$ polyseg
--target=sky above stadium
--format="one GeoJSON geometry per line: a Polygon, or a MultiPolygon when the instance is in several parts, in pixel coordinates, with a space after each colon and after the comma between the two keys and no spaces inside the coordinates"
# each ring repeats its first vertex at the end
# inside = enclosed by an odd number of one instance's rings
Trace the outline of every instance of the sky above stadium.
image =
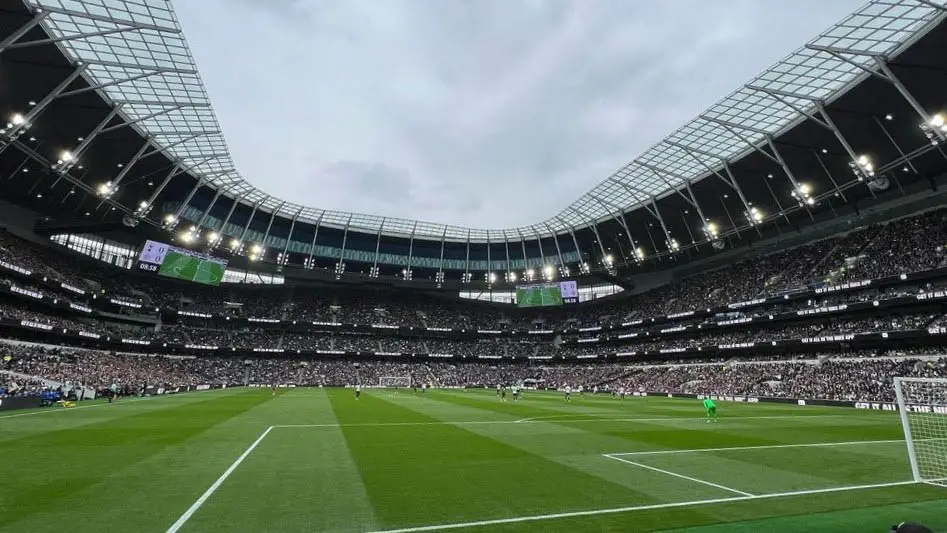
{"type": "Polygon", "coordinates": [[[554,215],[654,143],[859,6],[862,0],[718,0],[631,1],[627,0],[199,0],[174,3],[237,166],[250,183],[275,196],[312,207],[367,213],[489,229],[534,224],[554,215]]]}

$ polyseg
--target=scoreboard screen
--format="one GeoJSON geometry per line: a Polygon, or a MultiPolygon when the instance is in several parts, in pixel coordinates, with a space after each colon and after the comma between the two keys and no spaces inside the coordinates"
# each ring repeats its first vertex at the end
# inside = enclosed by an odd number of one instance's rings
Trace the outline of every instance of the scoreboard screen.
{"type": "Polygon", "coordinates": [[[516,302],[518,307],[526,307],[557,306],[565,304],[578,303],[578,291],[577,282],[573,280],[550,283],[541,283],[526,285],[521,285],[516,287],[516,302]]]}
{"type": "Polygon", "coordinates": [[[222,281],[227,264],[227,260],[218,258],[159,242],[147,240],[138,257],[138,268],[142,271],[155,273],[162,276],[198,283],[216,286],[222,281]]]}

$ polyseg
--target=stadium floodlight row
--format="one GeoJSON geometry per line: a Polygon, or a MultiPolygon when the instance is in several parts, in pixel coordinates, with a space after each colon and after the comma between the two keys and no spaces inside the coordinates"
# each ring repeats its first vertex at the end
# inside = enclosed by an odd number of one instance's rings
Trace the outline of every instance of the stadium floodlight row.
{"type": "Polygon", "coordinates": [[[225,248],[261,260],[310,268],[324,258],[342,275],[347,260],[371,266],[376,278],[379,265],[394,265],[407,279],[413,266],[445,271],[478,272],[545,270],[561,274],[636,263],[695,250],[698,255],[802,226],[858,213],[865,205],[911,194],[943,172],[936,145],[945,140],[943,92],[925,72],[947,68],[937,46],[947,11],[944,0],[872,0],[661,140],[550,219],[519,228],[482,229],[312,208],[274,197],[255,186],[236,169],[170,0],[101,1],[93,0],[24,0],[3,13],[0,47],[15,86],[10,92],[9,123],[0,133],[0,152],[12,145],[17,156],[0,157],[0,173],[14,177],[38,165],[50,180],[20,185],[39,200],[80,198],[68,207],[78,216],[135,225],[141,220],[173,231],[182,242],[225,248]],[[387,237],[401,240],[397,246],[384,242],[387,237]]]}

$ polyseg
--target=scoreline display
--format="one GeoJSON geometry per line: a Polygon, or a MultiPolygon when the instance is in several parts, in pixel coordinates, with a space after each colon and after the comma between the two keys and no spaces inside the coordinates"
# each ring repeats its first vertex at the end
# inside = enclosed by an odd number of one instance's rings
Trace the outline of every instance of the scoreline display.
{"type": "Polygon", "coordinates": [[[550,283],[541,283],[526,285],[520,285],[516,286],[516,302],[518,307],[558,306],[567,303],[578,303],[578,293],[577,282],[573,280],[550,283]]]}
{"type": "Polygon", "coordinates": [[[138,269],[143,271],[156,273],[162,276],[215,286],[219,285],[223,278],[228,263],[227,260],[218,258],[155,241],[146,240],[139,257],[138,269]]]}

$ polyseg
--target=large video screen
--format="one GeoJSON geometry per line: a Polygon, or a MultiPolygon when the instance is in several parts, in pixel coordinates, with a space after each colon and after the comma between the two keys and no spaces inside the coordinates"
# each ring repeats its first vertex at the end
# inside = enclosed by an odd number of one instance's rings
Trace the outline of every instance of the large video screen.
{"type": "Polygon", "coordinates": [[[541,283],[517,286],[516,289],[516,302],[518,307],[527,307],[558,306],[567,303],[578,303],[578,294],[577,281],[572,281],[564,281],[552,283],[541,283]]]}
{"type": "Polygon", "coordinates": [[[210,256],[189,250],[154,241],[148,240],[144,245],[139,256],[139,270],[156,273],[162,276],[203,284],[217,286],[222,281],[227,264],[226,260],[210,256]]]}

